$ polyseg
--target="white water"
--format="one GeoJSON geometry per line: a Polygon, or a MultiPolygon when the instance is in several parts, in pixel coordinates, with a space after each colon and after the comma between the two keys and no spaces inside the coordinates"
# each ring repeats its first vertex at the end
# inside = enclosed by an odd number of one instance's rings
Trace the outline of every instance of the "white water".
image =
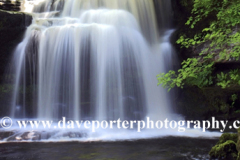
{"type": "MultiPolygon", "coordinates": [[[[116,120],[120,118],[126,120],[141,120],[149,117],[153,120],[158,120],[173,119],[171,112],[170,98],[166,90],[161,87],[157,87],[157,80],[156,75],[167,70],[172,68],[172,62],[174,54],[170,41],[172,30],[168,31],[166,28],[170,22],[163,17],[158,28],[154,9],[153,0],[57,0],[52,3],[52,0],[45,0],[34,7],[31,12],[34,18],[32,24],[27,30],[24,39],[18,46],[14,55],[14,63],[16,78],[11,117],[20,118],[32,118],[54,120],[61,119],[63,116],[73,120],[116,120]],[[157,32],[161,29],[161,33],[157,32]]],[[[167,130],[163,131],[155,130],[146,130],[138,135],[135,131],[123,130],[102,130],[97,133],[85,132],[89,135],[83,140],[111,140],[147,138],[170,135],[182,135],[195,136],[199,135],[201,131],[197,134],[189,133],[179,133],[176,131],[167,130]]],[[[163,10],[161,13],[170,15],[171,2],[167,0],[162,0],[159,8],[163,10]]],[[[21,137],[25,131],[15,133],[15,138],[21,137]]],[[[52,140],[57,139],[61,140],[61,136],[50,136],[52,140]]],[[[60,130],[58,135],[63,135],[60,130]]]]}
{"type": "MultiPolygon", "coordinates": [[[[169,128],[167,129],[144,129],[140,131],[142,132],[137,132],[137,129],[122,129],[124,128],[118,129],[116,126],[111,129],[102,129],[100,128],[96,129],[96,132],[92,132],[92,129],[54,129],[48,130],[40,126],[38,129],[32,129],[30,126],[19,131],[19,127],[15,126],[8,130],[3,130],[10,136],[6,137],[1,137],[5,139],[0,141],[0,143],[12,142],[16,141],[19,142],[58,142],[73,141],[88,142],[95,141],[93,142],[100,141],[117,141],[130,140],[147,139],[165,137],[171,136],[182,137],[203,138],[210,139],[214,139],[220,137],[222,133],[214,132],[204,132],[200,129],[187,129],[183,132],[179,132],[178,128],[174,129],[169,128]],[[8,133],[12,133],[11,135],[8,133]]],[[[188,128],[184,126],[180,128],[188,128]]],[[[56,123],[52,125],[57,125],[56,123]]]]}
{"type": "MultiPolygon", "coordinates": [[[[15,53],[16,79],[16,86],[13,101],[12,116],[26,118],[32,107],[31,116],[39,118],[57,119],[63,116],[73,119],[87,119],[108,120],[121,118],[124,119],[142,119],[149,116],[156,119],[169,117],[170,109],[167,102],[168,97],[164,89],[156,86],[157,82],[156,75],[165,70],[164,65],[170,62],[164,62],[164,56],[160,48],[160,38],[157,30],[157,26],[153,3],[152,1],[140,0],[73,0],[63,1],[59,0],[52,3],[52,0],[47,0],[40,3],[33,8],[34,21],[27,31],[24,40],[17,48],[15,53]],[[31,84],[36,91],[36,95],[32,96],[32,105],[27,104],[26,89],[31,84]],[[19,114],[16,113],[16,105],[21,110],[19,114]],[[21,88],[23,93],[18,92],[21,88]]],[[[163,8],[172,6],[162,6],[163,8]]],[[[166,50],[167,54],[172,54],[166,50]]]]}

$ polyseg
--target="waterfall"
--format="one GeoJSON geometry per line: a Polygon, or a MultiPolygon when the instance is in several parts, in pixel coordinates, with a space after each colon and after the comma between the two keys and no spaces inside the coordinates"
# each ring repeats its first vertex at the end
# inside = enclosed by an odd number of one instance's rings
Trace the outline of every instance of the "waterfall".
{"type": "Polygon", "coordinates": [[[157,8],[153,0],[44,0],[35,5],[31,13],[34,18],[31,26],[28,27],[23,40],[18,46],[14,54],[13,62],[15,75],[15,85],[11,116],[18,118],[58,119],[64,116],[70,119],[84,119],[113,120],[119,118],[129,120],[141,120],[148,116],[154,119],[162,119],[169,118],[171,112],[170,99],[165,89],[157,86],[157,82],[156,75],[167,70],[171,64],[172,58],[171,45],[169,40],[171,32],[167,32],[167,39],[164,40],[161,32],[166,32],[169,28],[169,18],[163,18],[171,15],[171,4],[169,0],[159,0],[157,8]],[[160,16],[156,15],[155,8],[161,11],[160,16]]]}

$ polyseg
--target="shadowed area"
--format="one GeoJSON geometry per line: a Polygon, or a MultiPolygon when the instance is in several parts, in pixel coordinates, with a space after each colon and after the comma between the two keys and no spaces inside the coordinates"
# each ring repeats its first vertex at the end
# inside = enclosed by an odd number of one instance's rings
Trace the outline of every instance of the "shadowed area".
{"type": "Polygon", "coordinates": [[[195,159],[193,158],[202,159],[209,159],[208,153],[211,148],[217,141],[217,139],[211,139],[171,137],[165,137],[167,138],[144,140],[133,141],[107,142],[90,142],[80,143],[76,142],[56,143],[12,143],[0,144],[0,160],[11,159],[22,159],[27,160],[36,159],[49,159],[50,156],[52,160],[75,160],[77,159],[86,160],[141,160],[139,159],[148,160],[153,160],[160,159],[168,160],[195,159]]]}

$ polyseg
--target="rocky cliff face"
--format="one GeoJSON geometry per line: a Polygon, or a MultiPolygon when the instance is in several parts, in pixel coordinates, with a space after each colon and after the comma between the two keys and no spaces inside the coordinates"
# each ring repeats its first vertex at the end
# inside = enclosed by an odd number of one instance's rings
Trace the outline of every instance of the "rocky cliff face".
{"type": "Polygon", "coordinates": [[[31,25],[32,17],[29,15],[24,13],[18,12],[11,12],[0,10],[0,82],[2,82],[4,78],[4,75],[6,68],[10,62],[12,53],[19,42],[21,41],[27,26],[31,25]]]}
{"type": "MultiPolygon", "coordinates": [[[[0,112],[0,117],[8,115],[10,109],[11,104],[11,100],[13,87],[10,83],[11,83],[11,78],[6,81],[7,72],[9,67],[14,50],[16,47],[18,43],[20,43],[23,37],[25,31],[27,27],[31,24],[32,20],[31,16],[27,14],[19,12],[11,12],[0,10],[0,105],[1,103],[0,112]]],[[[12,74],[10,77],[13,76],[12,74]]]]}

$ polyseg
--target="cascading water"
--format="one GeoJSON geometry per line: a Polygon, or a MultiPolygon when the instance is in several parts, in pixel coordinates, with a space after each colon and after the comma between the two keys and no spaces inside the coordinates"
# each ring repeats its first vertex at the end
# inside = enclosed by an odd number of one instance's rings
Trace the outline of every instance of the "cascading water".
{"type": "MultiPolygon", "coordinates": [[[[169,30],[170,23],[169,19],[171,14],[171,0],[160,0],[155,3],[151,0],[45,0],[34,7],[32,13],[34,18],[32,24],[27,30],[23,41],[18,45],[14,55],[13,61],[16,77],[11,116],[17,118],[32,118],[54,120],[58,120],[64,117],[74,120],[115,120],[119,119],[126,120],[144,120],[147,116],[154,120],[163,120],[167,118],[171,119],[170,98],[165,89],[157,86],[157,80],[156,75],[167,70],[172,68],[173,51],[170,42],[170,36],[173,30],[169,30]],[[162,18],[158,18],[158,24],[155,15],[155,7],[159,10],[162,18]]],[[[124,132],[118,132],[111,135],[109,131],[104,131],[98,136],[92,133],[88,133],[88,137],[96,137],[99,139],[111,139],[142,138],[156,136],[160,136],[160,131],[152,132],[150,130],[145,134],[135,134],[125,130],[124,132]]],[[[59,138],[60,135],[55,133],[50,138],[59,138]]],[[[45,131],[41,135],[41,139],[47,138],[45,131]]],[[[13,137],[25,135],[22,133],[17,133],[13,137]]],[[[161,135],[165,135],[169,132],[161,132],[161,135]]],[[[31,136],[37,133],[27,132],[31,136]]]]}
{"type": "MultiPolygon", "coordinates": [[[[15,53],[16,81],[12,111],[12,116],[47,118],[56,119],[64,116],[75,119],[87,119],[108,120],[121,118],[124,119],[143,119],[148,115],[156,118],[168,116],[169,108],[165,91],[157,86],[156,75],[164,70],[164,65],[163,56],[159,47],[159,36],[155,18],[153,1],[139,0],[77,0],[57,1],[47,0],[34,7],[33,11],[34,19],[32,24],[28,29],[23,41],[17,48],[15,53]],[[32,97],[28,98],[27,89],[30,85],[33,90],[32,97]],[[28,99],[32,99],[32,104],[27,104],[28,99]],[[16,113],[16,106],[18,106],[18,109],[16,113]],[[21,110],[19,114],[19,106],[21,110]]],[[[167,5],[161,7],[171,7],[171,6],[167,5]]]]}

